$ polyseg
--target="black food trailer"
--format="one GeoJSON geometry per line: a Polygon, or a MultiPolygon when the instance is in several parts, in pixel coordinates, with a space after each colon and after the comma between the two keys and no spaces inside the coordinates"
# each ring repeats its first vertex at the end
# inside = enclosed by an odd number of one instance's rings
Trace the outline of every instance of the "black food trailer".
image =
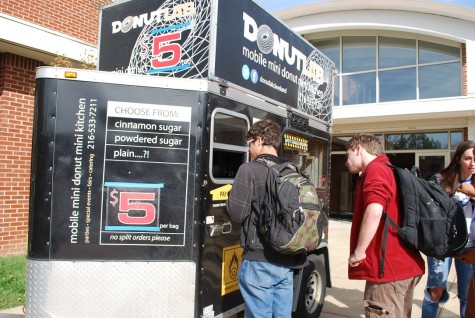
{"type": "MultiPolygon", "coordinates": [[[[26,315],[31,317],[231,317],[245,309],[236,279],[243,251],[239,244],[240,225],[230,222],[225,210],[225,203],[238,167],[249,160],[245,135],[251,124],[265,117],[275,120],[283,127],[281,155],[296,163],[314,181],[327,216],[329,204],[330,156],[334,64],[307,42],[250,0],[188,1],[133,0],[102,7],[98,71],[48,67],[37,69],[32,160],[30,217],[27,264],[26,315]]],[[[294,304],[296,317],[318,317],[323,305],[326,287],[330,287],[328,236],[326,231],[319,249],[308,257],[310,263],[296,278],[294,304]]]]}

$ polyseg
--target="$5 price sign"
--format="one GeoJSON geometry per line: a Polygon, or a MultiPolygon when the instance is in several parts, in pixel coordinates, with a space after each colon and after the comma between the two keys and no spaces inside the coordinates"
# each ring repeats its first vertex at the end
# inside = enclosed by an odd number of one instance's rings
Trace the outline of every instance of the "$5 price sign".
{"type": "Polygon", "coordinates": [[[105,185],[107,190],[106,205],[106,229],[111,230],[124,230],[155,231],[159,230],[159,217],[160,190],[165,185],[161,184],[146,184],[124,183],[107,182],[105,185]]]}

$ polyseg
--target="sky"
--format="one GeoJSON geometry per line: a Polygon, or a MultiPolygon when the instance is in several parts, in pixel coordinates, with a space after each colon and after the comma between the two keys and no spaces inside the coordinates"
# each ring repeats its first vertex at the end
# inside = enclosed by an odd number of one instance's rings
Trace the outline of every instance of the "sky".
{"type": "MultiPolygon", "coordinates": [[[[271,12],[297,6],[313,3],[316,3],[328,1],[329,0],[254,0],[258,3],[268,11],[271,12]]],[[[445,3],[454,5],[467,7],[475,9],[475,0],[427,0],[429,1],[445,3]]]]}

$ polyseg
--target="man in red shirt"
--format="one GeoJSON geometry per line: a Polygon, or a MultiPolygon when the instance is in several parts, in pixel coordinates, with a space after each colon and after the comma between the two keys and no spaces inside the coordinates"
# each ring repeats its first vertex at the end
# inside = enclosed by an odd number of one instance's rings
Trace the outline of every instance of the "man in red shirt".
{"type": "Polygon", "coordinates": [[[406,246],[394,228],[390,227],[387,239],[386,252],[384,259],[384,272],[380,274],[381,246],[383,236],[384,222],[382,218],[383,209],[394,220],[400,220],[398,208],[398,196],[395,178],[392,169],[384,163],[389,163],[389,158],[382,153],[381,143],[371,134],[358,134],[350,139],[346,148],[347,159],[346,164],[350,173],[359,174],[355,187],[354,212],[352,223],[350,239],[350,252],[348,272],[349,279],[357,279],[366,280],[363,305],[366,317],[381,317],[394,318],[411,317],[414,289],[424,273],[425,267],[424,261],[419,252],[406,246]]]}

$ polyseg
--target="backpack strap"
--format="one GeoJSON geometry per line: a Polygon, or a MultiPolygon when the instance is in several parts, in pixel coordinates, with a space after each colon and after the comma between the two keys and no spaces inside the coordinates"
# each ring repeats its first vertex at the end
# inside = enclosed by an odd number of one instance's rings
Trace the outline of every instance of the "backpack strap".
{"type": "Polygon", "coordinates": [[[267,166],[268,167],[274,166],[274,165],[286,162],[288,161],[284,159],[277,157],[273,155],[267,154],[262,154],[258,156],[254,161],[261,163],[267,166]]]}
{"type": "Polygon", "coordinates": [[[379,268],[378,277],[380,278],[384,277],[384,263],[386,250],[387,236],[388,236],[390,219],[386,212],[384,210],[382,216],[385,220],[384,224],[383,239],[381,245],[381,256],[379,264],[379,268]]]}
{"type": "MultiPolygon", "coordinates": [[[[262,154],[257,157],[254,161],[259,163],[263,165],[268,169],[268,174],[269,172],[269,168],[277,163],[273,160],[273,156],[265,154],[262,154]]],[[[246,253],[249,248],[248,239],[249,239],[249,235],[246,235],[245,240],[245,251],[246,253]]],[[[249,229],[251,225],[252,216],[253,212],[251,210],[251,213],[248,218],[248,223],[247,228],[249,229]]],[[[259,213],[255,212],[257,217],[259,218],[259,213]]],[[[262,211],[262,207],[261,205],[261,209],[262,211]]]]}
{"type": "Polygon", "coordinates": [[[252,210],[250,214],[248,217],[247,227],[247,231],[248,231],[245,237],[245,245],[243,254],[246,254],[249,249],[248,238],[249,240],[249,229],[251,224],[252,214],[252,210]]]}
{"type": "Polygon", "coordinates": [[[380,278],[384,277],[384,262],[386,250],[387,239],[389,231],[389,226],[391,225],[399,232],[400,228],[388,215],[385,210],[384,212],[383,210],[382,218],[386,219],[385,220],[384,224],[383,237],[381,245],[381,256],[379,266],[379,270],[378,277],[380,278]]]}

